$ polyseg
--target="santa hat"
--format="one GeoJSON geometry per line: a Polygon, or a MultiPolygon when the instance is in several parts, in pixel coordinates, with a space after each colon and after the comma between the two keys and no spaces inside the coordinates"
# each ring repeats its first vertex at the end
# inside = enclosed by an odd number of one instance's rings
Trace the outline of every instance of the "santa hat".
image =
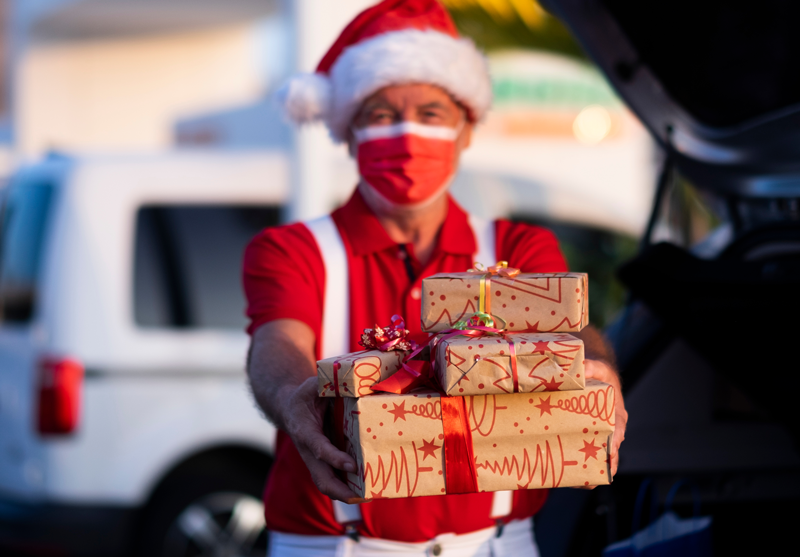
{"type": "Polygon", "coordinates": [[[373,93],[386,86],[409,83],[425,83],[440,86],[467,109],[471,120],[480,121],[490,107],[492,92],[486,59],[469,39],[460,37],[450,16],[437,0],[385,0],[359,14],[344,30],[320,62],[315,73],[294,75],[276,94],[288,117],[297,123],[325,121],[335,141],[344,141],[348,127],[362,102],[373,93]]]}

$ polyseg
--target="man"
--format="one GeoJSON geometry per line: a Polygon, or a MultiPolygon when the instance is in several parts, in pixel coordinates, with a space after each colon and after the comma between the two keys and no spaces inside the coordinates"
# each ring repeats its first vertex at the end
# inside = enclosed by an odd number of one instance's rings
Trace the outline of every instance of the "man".
{"type": "MultiPolygon", "coordinates": [[[[469,146],[473,127],[488,110],[492,92],[485,61],[471,42],[460,38],[446,11],[434,0],[386,0],[361,14],[347,27],[313,74],[294,79],[284,90],[284,107],[296,121],[325,120],[334,140],[347,141],[362,178],[348,203],[324,219],[265,230],[250,243],[245,256],[244,279],[252,339],[248,371],[256,401],[279,429],[276,458],[264,495],[273,555],[537,555],[530,519],[546,500],[546,490],[516,491],[513,496],[484,493],[362,502],[336,477],[335,470],[355,471],[353,458],[335,448],[322,432],[327,400],[318,398],[314,361],[357,349],[361,330],[401,313],[417,340],[425,340],[420,330],[420,279],[438,272],[467,270],[481,254],[487,265],[501,259],[527,272],[559,272],[567,269],[553,234],[540,228],[502,221],[483,223],[465,213],[446,193],[462,151],[469,146]]],[[[587,375],[620,386],[609,351],[594,328],[582,332],[587,352],[587,375]]],[[[621,396],[617,400],[616,432],[612,455],[612,471],[616,470],[618,447],[623,438],[627,418],[621,396]]]]}

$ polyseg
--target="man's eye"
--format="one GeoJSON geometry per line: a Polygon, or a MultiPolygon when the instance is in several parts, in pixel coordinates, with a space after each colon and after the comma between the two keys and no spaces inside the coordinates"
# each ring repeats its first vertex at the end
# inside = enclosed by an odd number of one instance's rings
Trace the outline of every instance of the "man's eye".
{"type": "Polygon", "coordinates": [[[423,114],[423,118],[427,121],[438,121],[442,120],[443,117],[441,113],[437,111],[425,111],[423,114]]]}
{"type": "Polygon", "coordinates": [[[392,121],[393,119],[391,114],[384,112],[380,113],[374,113],[369,117],[370,122],[375,123],[387,123],[392,121]]]}

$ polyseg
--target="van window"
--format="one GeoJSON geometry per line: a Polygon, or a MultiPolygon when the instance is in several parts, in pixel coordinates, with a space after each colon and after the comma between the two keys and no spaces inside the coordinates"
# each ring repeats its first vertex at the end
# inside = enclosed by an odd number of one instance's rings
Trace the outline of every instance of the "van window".
{"type": "Polygon", "coordinates": [[[241,285],[241,269],[244,250],[249,240],[263,228],[276,225],[279,220],[280,208],[276,206],[202,205],[149,205],[140,208],[137,214],[134,252],[133,311],[136,324],[143,327],[242,329],[246,326],[245,303],[241,285]]]}
{"type": "Polygon", "coordinates": [[[26,323],[32,319],[35,308],[42,251],[53,190],[52,185],[44,183],[27,183],[12,186],[6,193],[0,220],[0,322],[26,323]]]}

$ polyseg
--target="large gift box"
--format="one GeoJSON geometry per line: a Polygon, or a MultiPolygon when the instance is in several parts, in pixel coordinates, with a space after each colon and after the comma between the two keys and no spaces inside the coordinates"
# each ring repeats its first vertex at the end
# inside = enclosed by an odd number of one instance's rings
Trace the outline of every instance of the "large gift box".
{"type": "Polygon", "coordinates": [[[358,472],[346,474],[348,486],[358,495],[367,498],[395,498],[460,493],[610,484],[609,449],[614,429],[614,393],[613,386],[590,380],[583,391],[566,391],[449,397],[430,390],[420,390],[404,395],[378,393],[362,398],[338,398],[334,405],[334,441],[357,460],[358,472]]]}
{"type": "Polygon", "coordinates": [[[461,396],[497,393],[524,393],[528,392],[582,390],[585,384],[584,369],[584,345],[580,339],[565,333],[516,333],[499,335],[469,336],[454,333],[442,335],[435,342],[435,373],[439,384],[447,395],[461,396]]]}
{"type": "Polygon", "coordinates": [[[516,270],[497,266],[483,272],[441,273],[423,279],[422,284],[421,316],[422,330],[428,332],[438,332],[452,328],[458,322],[477,312],[486,313],[503,320],[507,331],[555,332],[572,332],[579,331],[588,324],[588,275],[584,273],[554,273],[542,274],[520,273],[516,270]]]}

